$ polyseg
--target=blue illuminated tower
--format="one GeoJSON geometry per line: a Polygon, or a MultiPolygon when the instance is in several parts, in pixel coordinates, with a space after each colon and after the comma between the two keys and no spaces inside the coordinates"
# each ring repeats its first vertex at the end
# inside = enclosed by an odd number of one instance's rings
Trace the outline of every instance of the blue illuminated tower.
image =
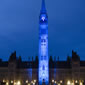
{"type": "Polygon", "coordinates": [[[39,85],[41,85],[44,81],[46,85],[49,83],[49,64],[48,51],[48,18],[45,6],[45,0],[42,0],[42,7],[40,12],[39,23],[39,85]]]}

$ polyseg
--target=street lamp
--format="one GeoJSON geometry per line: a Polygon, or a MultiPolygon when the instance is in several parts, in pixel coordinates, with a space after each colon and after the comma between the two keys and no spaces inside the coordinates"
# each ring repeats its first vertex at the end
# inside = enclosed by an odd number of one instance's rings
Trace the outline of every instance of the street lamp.
{"type": "Polygon", "coordinates": [[[76,83],[78,83],[77,79],[75,82],[76,83]]]}
{"type": "Polygon", "coordinates": [[[60,85],[60,83],[57,84],[60,85]]]}
{"type": "Polygon", "coordinates": [[[26,83],[28,83],[28,80],[26,80],[26,83]]]}
{"type": "Polygon", "coordinates": [[[14,82],[14,85],[16,85],[16,82],[14,82]]]}
{"type": "Polygon", "coordinates": [[[80,85],[83,85],[82,81],[81,83],[80,81],[80,85]]]}
{"type": "Polygon", "coordinates": [[[70,85],[71,83],[69,79],[67,82],[67,85],[70,85]]]}
{"type": "Polygon", "coordinates": [[[13,83],[13,81],[10,82],[13,83]]]}
{"type": "Polygon", "coordinates": [[[9,85],[7,81],[6,84],[7,85],[9,85]]]}
{"type": "Polygon", "coordinates": [[[36,83],[36,80],[33,81],[36,83]]]}
{"type": "Polygon", "coordinates": [[[2,81],[5,82],[5,80],[2,81]]]}
{"type": "Polygon", "coordinates": [[[34,81],[33,84],[34,85],[35,85],[34,81]]]}
{"type": "Polygon", "coordinates": [[[33,83],[33,81],[30,82],[33,83]]]}
{"type": "Polygon", "coordinates": [[[57,83],[55,80],[55,85],[57,83]]]}
{"type": "Polygon", "coordinates": [[[60,80],[60,83],[62,83],[62,80],[60,80]]]}
{"type": "Polygon", "coordinates": [[[71,83],[71,85],[74,85],[74,83],[71,83]]]}
{"type": "Polygon", "coordinates": [[[21,84],[19,80],[17,83],[17,85],[20,85],[21,84]]]}
{"type": "Polygon", "coordinates": [[[54,83],[54,80],[52,80],[52,83],[54,83]]]}

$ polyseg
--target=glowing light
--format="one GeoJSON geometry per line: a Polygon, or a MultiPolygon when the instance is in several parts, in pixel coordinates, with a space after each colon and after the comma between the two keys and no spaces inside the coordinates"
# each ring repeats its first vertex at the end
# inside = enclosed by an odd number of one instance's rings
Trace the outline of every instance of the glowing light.
{"type": "Polygon", "coordinates": [[[7,83],[6,81],[6,85],[9,85],[8,81],[7,83]]]}
{"type": "Polygon", "coordinates": [[[28,83],[28,80],[26,80],[26,83],[28,83]]]}
{"type": "Polygon", "coordinates": [[[13,83],[13,81],[10,82],[13,83]]]}
{"type": "Polygon", "coordinates": [[[17,85],[20,85],[21,84],[19,80],[17,83],[17,85]]]}
{"type": "Polygon", "coordinates": [[[33,81],[30,82],[33,83],[33,81]]]}
{"type": "Polygon", "coordinates": [[[52,83],[54,83],[54,80],[52,80],[52,83]]]}
{"type": "Polygon", "coordinates": [[[5,82],[5,80],[2,81],[5,82]]]}
{"type": "Polygon", "coordinates": [[[42,85],[42,84],[44,80],[47,85],[49,82],[49,64],[48,51],[48,20],[47,13],[42,14],[44,13],[40,13],[40,20],[39,19],[40,23],[40,24],[39,28],[40,26],[39,31],[39,78],[38,76],[39,80],[39,85],[41,84],[42,85]],[[40,21],[46,21],[44,23],[44,24],[40,21]]]}
{"type": "Polygon", "coordinates": [[[62,83],[62,80],[59,82],[62,83]]]}
{"type": "Polygon", "coordinates": [[[71,83],[71,85],[74,85],[74,83],[71,83]]]}
{"type": "Polygon", "coordinates": [[[42,17],[43,22],[45,19],[45,17],[42,17]]]}
{"type": "Polygon", "coordinates": [[[33,84],[34,85],[35,85],[34,81],[33,84]]]}
{"type": "Polygon", "coordinates": [[[60,83],[57,84],[60,85],[60,83]]]}
{"type": "Polygon", "coordinates": [[[55,80],[55,85],[57,83],[55,80]]]}
{"type": "Polygon", "coordinates": [[[80,85],[83,85],[82,81],[81,83],[80,81],[80,85]]]}
{"type": "Polygon", "coordinates": [[[36,83],[36,80],[33,81],[36,83]]]}
{"type": "Polygon", "coordinates": [[[30,85],[30,83],[27,84],[30,85]]]}
{"type": "Polygon", "coordinates": [[[76,83],[78,83],[77,79],[75,82],[76,83]]]}
{"type": "Polygon", "coordinates": [[[70,85],[71,83],[68,79],[67,85],[70,85]]]}
{"type": "Polygon", "coordinates": [[[16,82],[14,82],[14,85],[16,85],[16,82]]]}

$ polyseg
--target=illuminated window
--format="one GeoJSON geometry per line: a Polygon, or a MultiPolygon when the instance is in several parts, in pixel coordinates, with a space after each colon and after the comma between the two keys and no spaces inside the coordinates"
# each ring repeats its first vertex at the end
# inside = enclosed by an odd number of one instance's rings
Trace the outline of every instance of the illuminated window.
{"type": "Polygon", "coordinates": [[[43,39],[41,39],[41,42],[43,42],[43,39]]]}
{"type": "Polygon", "coordinates": [[[41,32],[41,34],[46,34],[46,29],[42,29],[41,32]]]}
{"type": "Polygon", "coordinates": [[[46,56],[44,56],[44,60],[46,60],[46,56]]]}
{"type": "Polygon", "coordinates": [[[46,40],[44,39],[42,39],[41,42],[46,42],[46,40]]]}
{"type": "Polygon", "coordinates": [[[43,64],[43,70],[45,70],[45,66],[43,64]]]}
{"type": "Polygon", "coordinates": [[[41,60],[43,60],[43,56],[41,56],[41,60]]]}

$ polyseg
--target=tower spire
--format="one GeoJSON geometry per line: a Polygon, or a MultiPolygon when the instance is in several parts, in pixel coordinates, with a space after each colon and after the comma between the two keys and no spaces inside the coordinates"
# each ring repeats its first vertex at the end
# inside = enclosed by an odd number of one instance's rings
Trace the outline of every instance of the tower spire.
{"type": "Polygon", "coordinates": [[[45,85],[48,85],[49,83],[49,63],[48,50],[48,19],[47,12],[45,6],[45,0],[42,0],[41,13],[40,11],[39,22],[39,85],[43,85],[45,82],[45,85]]]}
{"type": "Polygon", "coordinates": [[[46,0],[42,0],[42,3],[41,12],[46,12],[45,1],[46,0]]]}

